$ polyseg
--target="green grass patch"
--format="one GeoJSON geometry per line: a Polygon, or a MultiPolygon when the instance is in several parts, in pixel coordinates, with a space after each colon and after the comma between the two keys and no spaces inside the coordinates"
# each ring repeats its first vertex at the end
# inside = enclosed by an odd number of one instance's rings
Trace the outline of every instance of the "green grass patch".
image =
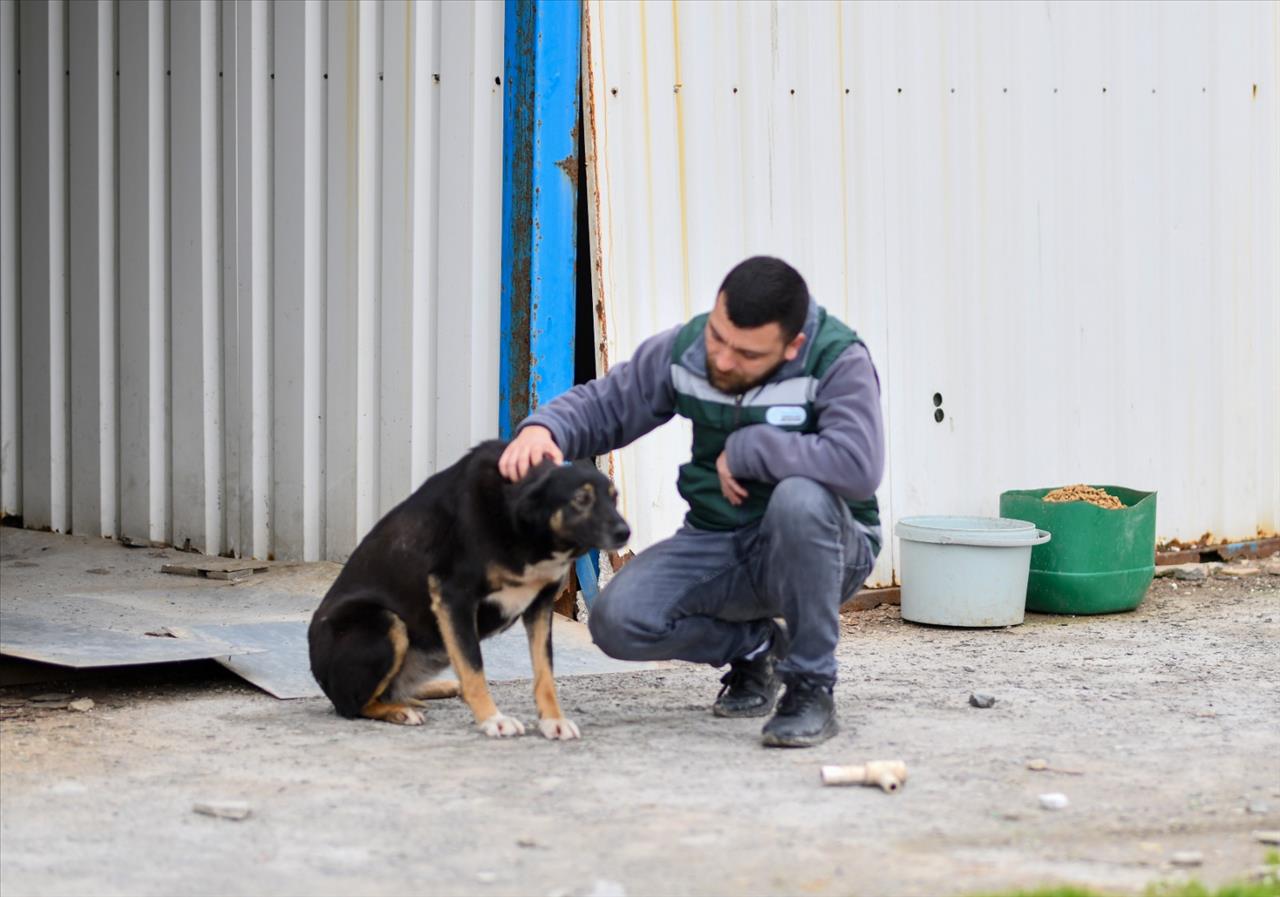
{"type": "MultiPolygon", "coordinates": [[[[1146,890],[1146,897],[1280,897],[1280,852],[1272,851],[1267,854],[1265,863],[1273,867],[1272,873],[1261,881],[1230,883],[1215,889],[1206,886],[1197,881],[1190,881],[1185,883],[1153,885],[1146,890]]],[[[1053,886],[1043,888],[977,895],[972,897],[1116,897],[1116,895],[1077,886],[1053,886]]]]}
{"type": "Polygon", "coordinates": [[[975,895],[972,897],[1110,897],[1094,890],[1073,886],[1054,886],[1039,889],[1014,891],[975,895]]]}
{"type": "Polygon", "coordinates": [[[1280,879],[1273,874],[1263,881],[1231,883],[1216,889],[1211,889],[1195,881],[1177,885],[1154,886],[1148,889],[1148,897],[1280,897],[1280,879]]]}

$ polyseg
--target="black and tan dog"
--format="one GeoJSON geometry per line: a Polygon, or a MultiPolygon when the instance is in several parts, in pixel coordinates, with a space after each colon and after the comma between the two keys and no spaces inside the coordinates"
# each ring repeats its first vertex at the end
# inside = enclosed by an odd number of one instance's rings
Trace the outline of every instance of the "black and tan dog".
{"type": "Polygon", "coordinates": [[[592,548],[617,549],[627,541],[631,532],[615,506],[616,492],[607,478],[593,467],[541,463],[516,484],[503,479],[496,464],[506,443],[495,441],[480,444],[452,466],[429,478],[416,492],[389,513],[361,541],[315,613],[308,632],[312,673],[341,716],[364,717],[407,725],[422,724],[425,699],[455,696],[460,692],[486,736],[522,735],[522,723],[499,712],[486,685],[480,648],[481,639],[507,629],[519,617],[525,624],[534,675],[533,688],[541,732],[550,739],[579,738],[578,727],[561,713],[552,673],[551,623],[554,600],[575,557],[592,548]],[[449,663],[460,681],[432,680],[449,663]]]}

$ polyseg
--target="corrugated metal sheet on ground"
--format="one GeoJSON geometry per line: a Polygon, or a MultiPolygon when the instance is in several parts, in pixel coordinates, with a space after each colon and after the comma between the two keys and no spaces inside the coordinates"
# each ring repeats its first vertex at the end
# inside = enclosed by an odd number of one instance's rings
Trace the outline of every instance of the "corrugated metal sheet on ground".
{"type": "Polygon", "coordinates": [[[345,557],[366,529],[440,464],[496,431],[501,189],[503,10],[501,2],[267,0],[2,3],[0,7],[0,247],[0,510],[32,527],[183,544],[214,554],[308,559],[345,557]]]}
{"type": "Polygon", "coordinates": [[[0,654],[27,660],[75,668],[99,668],[226,658],[257,653],[262,650],[261,646],[206,638],[181,639],[112,629],[101,620],[55,621],[44,615],[16,613],[5,609],[0,637],[0,654]]]}
{"type": "MultiPolygon", "coordinates": [[[[785,256],[803,272],[819,302],[860,330],[880,367],[890,468],[879,494],[886,521],[921,513],[996,514],[1001,490],[1084,481],[1158,489],[1161,537],[1248,536],[1280,524],[1280,174],[1278,5],[1257,3],[646,3],[589,1],[584,35],[588,161],[603,365],[627,358],[640,340],[709,307],[722,276],[739,259],[760,252],[785,256]]],[[[685,510],[674,489],[676,466],[687,457],[689,433],[678,423],[651,435],[612,459],[639,548],[673,531],[685,510]]],[[[890,539],[872,581],[889,583],[896,563],[890,539]]]]}

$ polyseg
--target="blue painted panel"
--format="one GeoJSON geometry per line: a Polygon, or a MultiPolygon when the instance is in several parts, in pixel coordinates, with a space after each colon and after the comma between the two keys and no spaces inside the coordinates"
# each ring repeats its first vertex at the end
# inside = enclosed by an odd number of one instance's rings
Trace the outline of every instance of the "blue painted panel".
{"type": "Polygon", "coordinates": [[[575,569],[584,600],[588,608],[592,606],[599,592],[598,552],[593,551],[577,559],[575,563],[575,569]]]}
{"type": "Polygon", "coordinates": [[[530,309],[530,410],[572,387],[574,378],[574,345],[576,284],[578,143],[581,43],[581,4],[562,0],[544,0],[536,3],[537,16],[534,118],[532,295],[530,309]]]}
{"type": "Polygon", "coordinates": [[[500,400],[500,434],[506,439],[529,411],[573,386],[576,270],[577,132],[580,87],[581,5],[575,0],[506,0],[505,47],[503,233],[500,400]]]}

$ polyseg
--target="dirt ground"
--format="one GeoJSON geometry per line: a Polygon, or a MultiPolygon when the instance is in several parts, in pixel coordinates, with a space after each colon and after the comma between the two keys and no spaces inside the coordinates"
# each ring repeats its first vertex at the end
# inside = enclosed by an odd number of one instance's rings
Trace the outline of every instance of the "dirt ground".
{"type": "MultiPolygon", "coordinates": [[[[709,713],[719,673],[694,666],[562,679],[562,702],[583,729],[581,742],[550,743],[535,734],[502,742],[477,735],[461,702],[436,703],[421,729],[341,720],[324,700],[277,701],[210,664],[72,681],[58,689],[96,701],[89,712],[37,708],[24,698],[55,689],[46,683],[0,689],[0,888],[6,896],[68,894],[462,894],[501,895],[793,894],[934,895],[1068,882],[1119,892],[1139,892],[1150,882],[1190,875],[1212,884],[1246,876],[1264,857],[1254,831],[1280,827],[1280,575],[1193,583],[1158,580],[1137,613],[1073,618],[1030,615],[1023,626],[987,631],[926,628],[902,622],[895,606],[851,615],[839,649],[841,736],[816,750],[765,750],[757,742],[760,721],[720,721],[709,713]],[[905,759],[911,779],[898,794],[819,785],[821,764],[905,759]],[[196,814],[195,802],[245,800],[252,814],[241,822],[196,814]],[[1048,791],[1066,794],[1069,807],[1045,811],[1037,798],[1048,791]],[[1185,870],[1171,861],[1188,850],[1200,853],[1203,864],[1185,870]],[[968,705],[974,690],[997,697],[990,710],[968,705]]],[[[498,706],[529,721],[535,713],[527,682],[496,684],[498,706]]]]}

